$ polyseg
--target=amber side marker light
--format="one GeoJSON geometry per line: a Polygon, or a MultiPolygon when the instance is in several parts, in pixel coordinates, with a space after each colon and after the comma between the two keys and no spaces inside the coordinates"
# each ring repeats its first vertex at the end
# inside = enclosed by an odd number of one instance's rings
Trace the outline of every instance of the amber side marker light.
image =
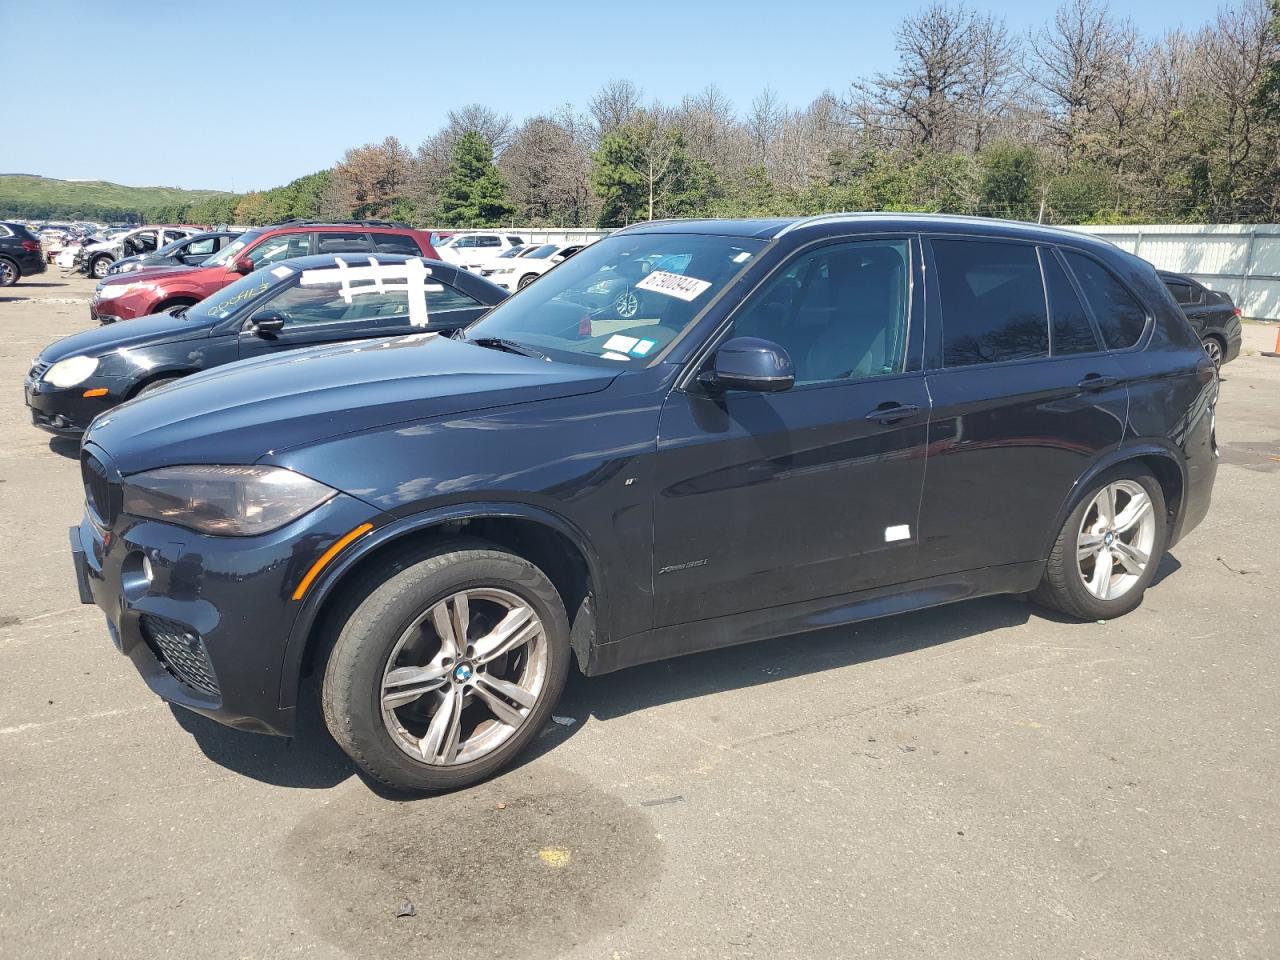
{"type": "Polygon", "coordinates": [[[84,391],[82,396],[85,398],[94,398],[104,396],[108,394],[108,388],[103,387],[101,388],[96,388],[84,391]]]}
{"type": "Polygon", "coordinates": [[[329,547],[317,560],[302,579],[292,595],[292,599],[296,601],[303,598],[312,583],[324,568],[348,545],[360,537],[371,531],[374,526],[370,523],[364,523],[346,534],[329,547]]]}

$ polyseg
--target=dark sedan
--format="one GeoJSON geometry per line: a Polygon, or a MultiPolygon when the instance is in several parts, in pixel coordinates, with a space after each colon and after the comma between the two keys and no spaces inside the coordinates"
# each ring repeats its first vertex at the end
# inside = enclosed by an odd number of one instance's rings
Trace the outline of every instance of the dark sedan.
{"type": "Polygon", "coordinates": [[[176,267],[199,265],[239,236],[241,231],[220,230],[201,233],[177,240],[153,252],[127,257],[113,263],[107,271],[108,277],[153,267],[171,266],[176,267]]]}
{"type": "Polygon", "coordinates": [[[1242,341],[1241,312],[1225,292],[1211,290],[1189,276],[1168,271],[1159,271],[1160,276],[1201,340],[1206,353],[1218,368],[1239,356],[1242,341]]]}
{"type": "Polygon", "coordinates": [[[0,287],[11,286],[23,277],[44,272],[46,268],[46,262],[42,252],[40,241],[33,235],[25,225],[12,222],[0,222],[0,287]]]}
{"type": "Polygon", "coordinates": [[[96,415],[124,401],[159,388],[189,374],[242,359],[313,345],[414,333],[446,333],[472,322],[509,294],[478,276],[441,262],[388,254],[345,258],[331,254],[297,258],[251,274],[197,304],[79,333],[52,343],[36,359],[25,381],[25,394],[34,425],[59,435],[79,435],[96,415]]]}

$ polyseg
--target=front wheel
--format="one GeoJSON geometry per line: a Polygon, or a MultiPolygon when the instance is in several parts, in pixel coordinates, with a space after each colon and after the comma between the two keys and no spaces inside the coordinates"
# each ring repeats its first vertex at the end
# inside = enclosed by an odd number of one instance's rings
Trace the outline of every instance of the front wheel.
{"type": "Polygon", "coordinates": [[[511,763],[545,723],[562,690],[570,662],[569,627],[561,599],[547,577],[527,560],[476,541],[458,539],[421,554],[399,554],[352,589],[342,619],[324,670],[321,699],[327,726],[337,742],[373,778],[399,790],[422,792],[455,789],[481,781],[511,763]]]}
{"type": "Polygon", "coordinates": [[[517,289],[522,290],[535,280],[537,279],[537,274],[526,274],[519,279],[517,289]]]}
{"type": "Polygon", "coordinates": [[[107,276],[108,272],[113,261],[105,257],[101,257],[92,261],[90,269],[91,276],[95,279],[101,279],[107,276]]]}
{"type": "Polygon", "coordinates": [[[1137,607],[1153,578],[1167,542],[1165,501],[1160,485],[1150,473],[1137,467],[1122,467],[1105,475],[1069,516],[1052,548],[1042,582],[1031,595],[1036,602],[1081,620],[1101,620],[1120,616],[1137,607]]]}

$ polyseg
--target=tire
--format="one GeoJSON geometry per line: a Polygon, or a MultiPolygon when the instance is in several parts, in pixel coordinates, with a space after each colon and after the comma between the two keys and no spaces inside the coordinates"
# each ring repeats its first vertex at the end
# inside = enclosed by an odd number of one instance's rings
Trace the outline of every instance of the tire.
{"type": "Polygon", "coordinates": [[[134,396],[140,397],[151,393],[179,380],[182,378],[174,376],[175,377],[163,377],[149,382],[142,386],[134,396]]]}
{"type": "Polygon", "coordinates": [[[1104,620],[1124,615],[1137,607],[1153,578],[1167,544],[1167,513],[1161,486],[1150,472],[1137,465],[1122,465],[1100,478],[1072,511],[1056,539],[1048,559],[1043,580],[1030,597],[1041,605],[1080,620],[1104,620]],[[1131,507],[1141,508],[1139,493],[1146,496],[1149,507],[1127,527],[1126,516],[1131,507]],[[1113,519],[1109,524],[1105,516],[1106,491],[1111,490],[1114,498],[1113,519]]]}
{"type": "Polygon", "coordinates": [[[1211,335],[1205,337],[1202,342],[1203,349],[1216,368],[1220,370],[1224,353],[1224,346],[1217,337],[1211,335]]]}
{"type": "Polygon", "coordinates": [[[193,306],[197,301],[187,298],[178,298],[173,300],[167,301],[157,306],[150,311],[153,314],[158,314],[176,308],[193,306]]]}
{"type": "Polygon", "coordinates": [[[324,667],[320,698],[326,725],[339,745],[373,780],[411,794],[455,789],[482,781],[508,765],[544,726],[564,686],[570,662],[569,625],[560,596],[546,576],[526,560],[478,540],[456,539],[398,554],[355,584],[328,623],[333,642],[324,667]],[[530,638],[486,663],[485,641],[493,651],[504,631],[493,627],[510,622],[516,625],[507,632],[515,639],[529,632],[530,638]],[[459,625],[458,596],[467,596],[461,621],[466,646],[448,647],[445,634],[454,635],[459,625]],[[526,704],[494,697],[494,679],[517,689],[526,704]],[[451,724],[452,704],[459,704],[460,722],[451,724]],[[384,697],[403,701],[384,710],[384,697]],[[505,712],[490,706],[491,699],[501,700],[505,712]],[[518,619],[528,610],[538,622],[518,619]],[[455,659],[448,652],[460,649],[462,655],[455,659]]]}
{"type": "Polygon", "coordinates": [[[522,290],[535,280],[536,280],[538,275],[530,273],[523,276],[519,279],[517,287],[518,290],[522,290]]]}
{"type": "Polygon", "coordinates": [[[95,279],[101,279],[107,276],[108,271],[113,262],[109,257],[101,256],[91,261],[89,272],[90,276],[95,279]]]}
{"type": "Polygon", "coordinates": [[[0,288],[7,287],[15,285],[21,276],[21,270],[15,262],[5,257],[0,257],[0,288]]]}

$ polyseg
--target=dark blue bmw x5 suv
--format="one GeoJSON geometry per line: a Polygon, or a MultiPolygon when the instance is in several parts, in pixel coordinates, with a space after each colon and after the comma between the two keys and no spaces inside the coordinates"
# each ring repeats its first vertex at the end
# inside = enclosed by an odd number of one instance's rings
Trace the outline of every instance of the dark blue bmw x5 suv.
{"type": "Polygon", "coordinates": [[[317,348],[220,367],[119,407],[94,421],[81,448],[88,511],[71,536],[83,600],[103,607],[112,638],[161,697],[240,728],[289,735],[304,665],[319,675],[322,709],[333,736],[373,778],[413,791],[470,784],[507,764],[544,725],[574,659],[589,675],[703,649],[831,626],[982,595],[1019,592],[1082,620],[1115,617],[1137,606],[1165,550],[1206,516],[1215,469],[1215,368],[1152,267],[1108,244],[1076,234],[1006,222],[911,215],[837,215],[796,221],[694,221],[642,224],[595,243],[452,337],[421,335],[317,348]]]}

